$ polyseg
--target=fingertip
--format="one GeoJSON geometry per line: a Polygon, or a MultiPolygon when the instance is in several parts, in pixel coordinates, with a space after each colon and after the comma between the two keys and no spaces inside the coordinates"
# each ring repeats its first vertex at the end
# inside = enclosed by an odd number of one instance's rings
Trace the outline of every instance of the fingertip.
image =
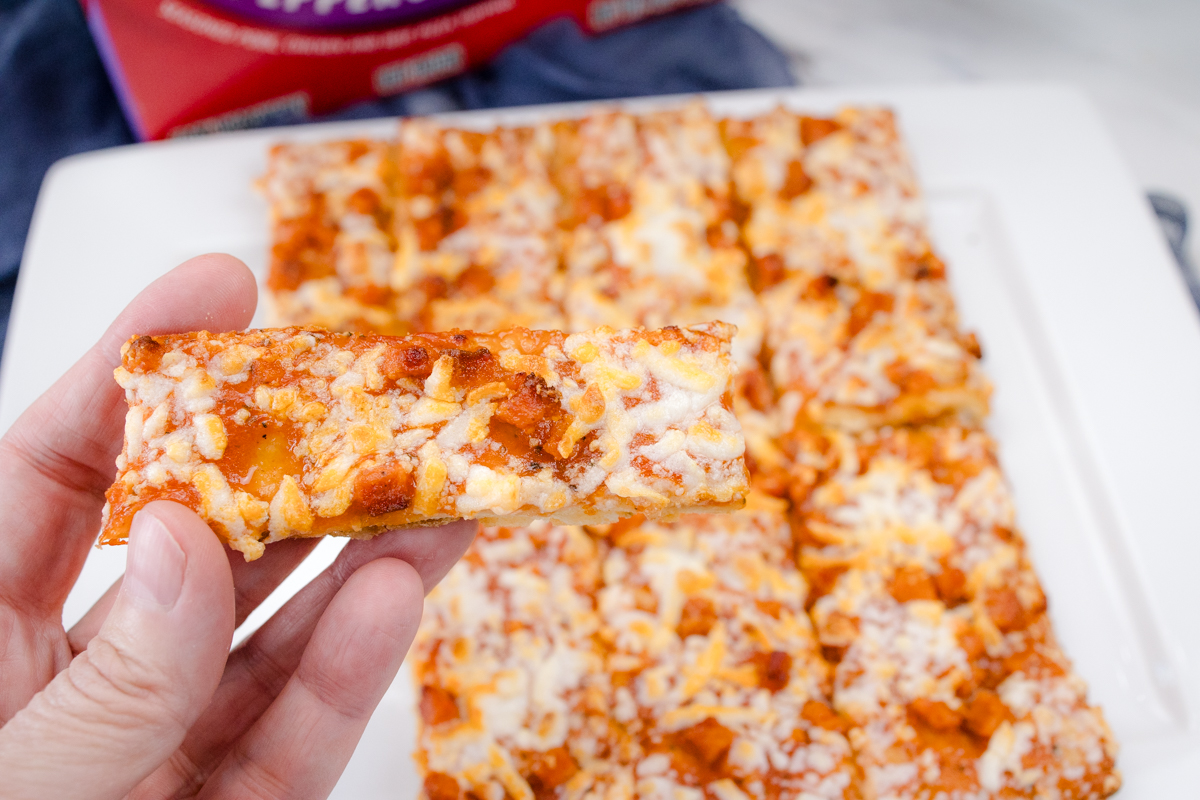
{"type": "Polygon", "coordinates": [[[238,327],[248,325],[257,305],[258,283],[252,271],[241,259],[226,253],[207,253],[189,259],[163,277],[168,277],[177,272],[210,287],[216,298],[228,306],[228,310],[236,312],[244,321],[238,327]]]}
{"type": "Polygon", "coordinates": [[[425,593],[421,577],[413,566],[399,559],[386,557],[377,559],[359,568],[337,592],[318,625],[313,640],[326,641],[328,637],[341,642],[341,648],[359,651],[359,657],[377,663],[370,673],[380,672],[389,677],[397,669],[415,636],[421,620],[425,593]]]}
{"type": "MultiPolygon", "coordinates": [[[[182,588],[173,614],[194,627],[191,633],[198,645],[207,650],[228,650],[235,628],[235,600],[233,579],[224,544],[208,525],[191,509],[172,501],[154,501],[139,511],[132,528],[139,528],[139,518],[145,515],[160,521],[182,553],[185,561],[182,588]]],[[[133,540],[136,534],[131,531],[131,547],[138,546],[133,540]]]]}
{"type": "Polygon", "coordinates": [[[395,558],[410,564],[420,577],[426,594],[434,588],[465,553],[478,532],[479,523],[469,520],[456,520],[440,526],[389,531],[369,540],[358,540],[350,542],[339,556],[336,566],[349,574],[370,561],[381,558],[395,558]]]}
{"type": "Polygon", "coordinates": [[[364,588],[359,590],[367,594],[373,605],[396,608],[415,605],[419,611],[423,603],[424,593],[422,577],[411,564],[396,558],[385,557],[373,561],[359,569],[347,583],[361,584],[364,588]]]}
{"type": "Polygon", "coordinates": [[[231,573],[224,543],[195,511],[179,503],[163,500],[148,503],[135,517],[135,527],[137,517],[148,515],[160,520],[186,555],[187,561],[187,580],[203,580],[205,585],[220,589],[228,589],[231,595],[233,586],[231,573]]]}

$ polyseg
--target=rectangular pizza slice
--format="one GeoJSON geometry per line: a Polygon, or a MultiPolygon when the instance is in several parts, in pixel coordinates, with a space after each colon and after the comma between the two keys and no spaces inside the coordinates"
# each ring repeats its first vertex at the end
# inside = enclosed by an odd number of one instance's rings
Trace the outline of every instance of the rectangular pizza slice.
{"type": "Polygon", "coordinates": [[[797,273],[763,292],[759,298],[766,315],[766,351],[771,379],[779,397],[778,404],[787,423],[842,427],[856,431],[881,426],[951,420],[974,425],[981,424],[988,414],[991,386],[980,366],[981,350],[975,336],[959,330],[950,292],[944,281],[921,280],[904,282],[889,291],[878,292],[825,275],[808,276],[797,273]]]}
{"type": "Polygon", "coordinates": [[[330,329],[388,333],[407,333],[397,314],[389,287],[397,245],[393,229],[395,163],[392,144],[372,139],[311,144],[280,144],[270,150],[267,172],[258,184],[268,200],[272,226],[272,243],[267,281],[273,323],[281,325],[314,325],[330,329]]]}
{"type": "Polygon", "coordinates": [[[719,320],[739,326],[732,353],[739,367],[749,366],[757,357],[762,341],[762,317],[747,279],[745,251],[738,244],[738,228],[733,218],[729,163],[716,121],[702,103],[694,102],[676,109],[635,116],[624,112],[610,112],[556,125],[558,157],[553,175],[563,197],[564,261],[567,282],[565,309],[572,330],[586,330],[600,325],[656,327],[719,320]]]}
{"type": "Polygon", "coordinates": [[[890,110],[851,107],[827,118],[807,117],[782,108],[748,119],[726,119],[722,124],[725,143],[733,161],[732,176],[743,219],[742,236],[752,258],[752,275],[756,291],[768,288],[792,273],[829,274],[843,281],[859,282],[872,291],[886,290],[907,279],[939,276],[945,271],[932,251],[927,234],[925,209],[919,185],[890,110]]]}
{"type": "Polygon", "coordinates": [[[977,366],[981,351],[973,335],[961,332],[943,265],[932,252],[926,232],[924,209],[916,179],[889,111],[848,108],[831,118],[810,118],[780,108],[751,119],[722,121],[724,140],[733,160],[732,175],[743,223],[742,240],[751,255],[751,278],[765,314],[765,357],[787,417],[801,416],[800,422],[864,429],[874,426],[925,422],[947,416],[977,425],[987,414],[990,386],[977,366]]]}
{"type": "Polygon", "coordinates": [[[999,470],[992,441],[980,431],[946,427],[879,431],[857,437],[834,432],[826,454],[832,466],[799,505],[797,531],[801,567],[813,586],[812,616],[821,645],[835,663],[834,706],[856,724],[850,735],[869,795],[903,798],[1002,796],[1105,797],[1119,788],[1115,742],[1099,709],[1088,703],[1086,688],[1053,638],[1043,593],[1016,529],[1011,496],[999,470]]]}
{"type": "Polygon", "coordinates": [[[739,507],[747,487],[743,438],[731,408],[730,326],[715,323],[683,329],[597,331],[575,334],[520,329],[492,334],[458,332],[397,337],[335,333],[300,328],[134,337],[125,346],[116,377],[129,402],[124,445],[104,516],[103,543],[124,541],[133,513],[155,499],[173,499],[196,509],[230,545],[252,559],[262,554],[264,543],[288,537],[334,534],[368,536],[385,529],[470,517],[507,525],[542,517],[565,523],[610,521],[633,513],[666,514],[739,507]]]}
{"type": "Polygon", "coordinates": [[[571,800],[584,797],[599,800],[627,800],[633,796],[629,739],[609,718],[610,683],[599,638],[600,622],[595,606],[601,560],[596,541],[580,528],[538,522],[522,528],[483,528],[469,552],[427,599],[422,625],[411,658],[418,696],[418,763],[424,775],[425,800],[571,800]]]}
{"type": "Polygon", "coordinates": [[[431,120],[417,118],[400,122],[397,155],[398,172],[396,208],[397,259],[390,286],[397,293],[398,313],[424,332],[457,329],[484,331],[518,327],[563,329],[561,314],[562,280],[557,232],[560,198],[548,175],[555,141],[548,125],[520,128],[501,128],[485,133],[443,127],[431,120]]]}
{"type": "Polygon", "coordinates": [[[1047,617],[1042,613],[1020,630],[997,634],[994,623],[972,603],[949,608],[939,600],[913,599],[900,602],[889,590],[889,582],[873,570],[849,569],[812,610],[822,644],[839,653],[832,699],[837,710],[854,722],[849,734],[864,779],[866,796],[903,798],[1054,797],[1102,798],[1113,794],[1122,784],[1115,763],[1117,745],[1100,709],[1088,702],[1086,688],[1055,640],[1047,617]]]}
{"type": "Polygon", "coordinates": [[[806,583],[794,564],[785,501],[752,492],[745,509],[728,515],[689,515],[672,522],[621,521],[602,531],[608,546],[598,604],[613,690],[612,714],[639,746],[635,772],[638,797],[772,800],[781,797],[840,798],[853,796],[854,771],[845,722],[829,705],[829,673],[805,610],[806,583]]]}

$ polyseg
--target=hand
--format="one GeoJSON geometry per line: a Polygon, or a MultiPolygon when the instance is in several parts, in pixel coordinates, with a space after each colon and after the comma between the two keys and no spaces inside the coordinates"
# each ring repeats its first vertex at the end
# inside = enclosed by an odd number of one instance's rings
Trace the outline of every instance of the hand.
{"type": "Polygon", "coordinates": [[[333,564],[236,650],[229,650],[235,628],[310,552],[317,540],[288,540],[274,544],[253,564],[226,548],[198,516],[174,502],[153,502],[134,518],[125,575],[69,632],[62,627],[62,607],[98,534],[100,513],[121,445],[126,403],[112,376],[123,342],[135,333],[241,329],[250,322],[256,299],[255,281],[244,265],[230,256],[210,255],[190,260],[147,288],[127,307],[96,345],[15,423],[0,442],[0,794],[6,798],[327,797],[343,770],[372,712],[396,673],[417,629],[424,596],[468,547],[476,528],[467,522],[350,542],[333,564]]]}

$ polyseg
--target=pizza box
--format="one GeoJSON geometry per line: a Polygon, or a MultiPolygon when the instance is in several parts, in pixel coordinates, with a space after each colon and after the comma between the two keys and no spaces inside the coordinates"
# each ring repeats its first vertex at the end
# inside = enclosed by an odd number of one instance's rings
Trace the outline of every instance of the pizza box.
{"type": "Polygon", "coordinates": [[[354,102],[395,95],[460,74],[491,59],[500,49],[553,19],[569,19],[589,34],[603,33],[647,18],[711,0],[661,0],[655,3],[630,3],[617,0],[415,0],[404,4],[398,0],[315,0],[153,0],[81,0],[89,27],[131,128],[141,140],[209,133],[308,120],[354,102]]]}
{"type": "MultiPolygon", "coordinates": [[[[978,331],[996,390],[991,428],[1016,495],[1019,518],[1047,592],[1056,630],[1121,742],[1122,798],[1192,798],[1200,779],[1200,529],[1200,322],[1144,198],[1087,98],[1065,85],[998,85],[737,91],[707,96],[718,114],[749,114],[780,104],[823,113],[850,102],[894,107],[929,201],[934,242],[947,261],[966,327],[978,331]]],[[[263,276],[268,242],[267,208],[250,183],[264,171],[266,148],[275,141],[390,135],[394,121],[378,120],[261,130],[134,146],[70,157],[53,166],[42,188],[24,258],[0,374],[0,431],[99,337],[115,313],[146,284],[191,255],[212,251],[232,252],[263,276]]],[[[415,741],[413,691],[403,671],[379,707],[334,797],[415,799],[420,784],[410,755],[415,741]]],[[[124,550],[94,550],[63,614],[73,623],[122,571],[124,550]]],[[[238,632],[242,637],[334,557],[342,542],[328,539],[238,632]]],[[[593,106],[573,104],[455,114],[455,123],[476,126],[586,113],[593,106]]],[[[637,109],[678,102],[680,98],[648,98],[627,103],[637,109]]]]}

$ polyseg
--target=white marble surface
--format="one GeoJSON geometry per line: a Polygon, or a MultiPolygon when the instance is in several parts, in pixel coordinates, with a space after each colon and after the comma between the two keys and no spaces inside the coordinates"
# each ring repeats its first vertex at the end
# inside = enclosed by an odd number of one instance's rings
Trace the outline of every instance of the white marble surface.
{"type": "Polygon", "coordinates": [[[1095,103],[1137,179],[1147,191],[1158,190],[1179,196],[1188,206],[1192,230],[1188,242],[1192,263],[1200,266],[1200,74],[1200,3],[1195,0],[826,0],[735,0],[732,5],[790,55],[796,76],[807,86],[836,86],[861,84],[1006,80],[1065,80],[1083,89],[1095,103]]]}

